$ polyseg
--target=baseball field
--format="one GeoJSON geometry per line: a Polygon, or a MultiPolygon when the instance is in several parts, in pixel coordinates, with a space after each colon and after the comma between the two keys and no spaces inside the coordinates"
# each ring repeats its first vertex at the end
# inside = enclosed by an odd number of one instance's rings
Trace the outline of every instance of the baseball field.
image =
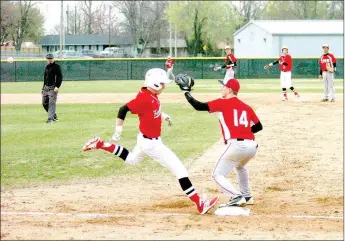
{"type": "MultiPolygon", "coordinates": [[[[47,115],[41,104],[41,82],[1,83],[1,239],[195,239],[296,239],[343,240],[343,234],[343,79],[336,79],[336,103],[320,103],[323,96],[323,81],[315,79],[294,79],[293,83],[303,101],[298,101],[288,92],[289,101],[281,102],[280,83],[278,79],[262,80],[241,80],[240,98],[254,108],[265,128],[255,136],[259,146],[257,155],[248,164],[255,205],[246,207],[251,210],[249,216],[234,216],[220,217],[213,214],[215,208],[205,215],[199,215],[194,205],[184,194],[174,176],[149,157],[137,166],[126,166],[121,159],[102,151],[81,152],[86,141],[95,136],[108,140],[114,132],[114,125],[119,107],[134,97],[143,81],[64,81],[58,97],[57,111],[60,121],[52,124],[46,124],[47,115]]],[[[211,177],[212,168],[225,147],[221,139],[221,133],[217,117],[204,112],[197,112],[189,105],[175,84],[170,84],[160,97],[163,110],[172,117],[173,126],[163,125],[162,141],[178,155],[189,171],[191,180],[200,194],[204,189],[208,196],[219,195],[220,199],[216,206],[226,201],[227,197],[219,192],[211,177]]],[[[220,86],[216,80],[197,80],[192,93],[197,100],[207,101],[219,97],[220,86]]],[[[120,144],[130,149],[134,146],[138,129],[138,117],[128,113],[120,144]]],[[[237,177],[234,171],[229,177],[237,185],[237,177]]]]}

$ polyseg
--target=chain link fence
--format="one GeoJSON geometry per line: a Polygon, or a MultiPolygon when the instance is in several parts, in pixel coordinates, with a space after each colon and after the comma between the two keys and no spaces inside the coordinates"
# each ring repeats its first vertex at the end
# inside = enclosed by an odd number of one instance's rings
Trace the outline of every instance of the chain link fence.
{"type": "MultiPolygon", "coordinates": [[[[142,80],[146,71],[152,68],[165,68],[165,58],[137,59],[104,59],[70,60],[58,60],[56,61],[61,67],[63,75],[65,80],[142,80]]],[[[33,60],[29,61],[19,60],[12,63],[5,61],[1,61],[1,82],[8,82],[43,81],[43,75],[44,69],[47,64],[45,60],[33,60]]],[[[224,77],[224,70],[216,72],[212,71],[214,66],[221,66],[223,63],[223,58],[177,58],[175,67],[173,71],[175,75],[179,73],[185,73],[197,79],[220,79],[224,77]]],[[[235,72],[236,78],[243,79],[260,79],[279,78],[280,71],[277,65],[267,70],[264,69],[264,65],[275,61],[275,58],[267,59],[238,59],[237,66],[235,72]]],[[[319,74],[319,69],[318,58],[294,58],[293,63],[292,78],[317,78],[319,74]]],[[[343,68],[344,64],[343,58],[337,59],[337,67],[336,78],[343,78],[344,74],[343,68]]]]}

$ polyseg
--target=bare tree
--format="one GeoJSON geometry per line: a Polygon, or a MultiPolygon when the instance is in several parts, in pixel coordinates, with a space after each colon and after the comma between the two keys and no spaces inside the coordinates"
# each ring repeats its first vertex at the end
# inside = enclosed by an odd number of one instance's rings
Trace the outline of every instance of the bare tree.
{"type": "Polygon", "coordinates": [[[167,21],[164,18],[164,12],[168,5],[167,2],[157,1],[158,2],[154,2],[153,15],[154,13],[154,24],[155,22],[153,29],[153,39],[155,39],[157,52],[159,55],[161,52],[161,47],[160,43],[161,37],[163,34],[164,29],[166,29],[166,26],[169,25],[167,21]]]}
{"type": "Polygon", "coordinates": [[[79,2],[78,4],[73,7],[75,8],[70,9],[68,13],[69,17],[68,15],[69,22],[67,23],[70,34],[82,34],[83,32],[82,26],[83,26],[82,20],[83,12],[79,10],[82,8],[82,2],[79,2]]]}
{"type": "Polygon", "coordinates": [[[0,24],[0,41],[1,45],[6,41],[10,34],[12,30],[11,28],[13,24],[14,12],[14,4],[13,2],[5,1],[1,1],[1,5],[0,24]]]}
{"type": "Polygon", "coordinates": [[[11,36],[17,51],[20,51],[21,45],[25,38],[29,39],[34,41],[39,39],[39,38],[43,33],[43,25],[44,19],[40,12],[38,8],[34,8],[35,3],[31,1],[19,1],[15,3],[15,10],[11,18],[12,28],[11,32],[11,36]]]}
{"type": "Polygon", "coordinates": [[[92,10],[92,0],[83,1],[83,5],[82,10],[84,18],[85,23],[87,27],[87,29],[86,33],[88,34],[92,34],[93,32],[92,25],[93,21],[94,13],[92,10]]]}
{"type": "Polygon", "coordinates": [[[53,35],[59,35],[60,33],[60,24],[56,24],[52,29],[50,29],[49,33],[53,35]]]}
{"type": "Polygon", "coordinates": [[[240,1],[239,0],[238,5],[232,4],[233,8],[243,17],[244,17],[244,21],[247,22],[251,20],[254,20],[259,18],[261,11],[265,4],[261,1],[240,1]]]}
{"type": "Polygon", "coordinates": [[[154,40],[158,36],[157,32],[162,30],[160,28],[163,22],[164,8],[167,3],[162,2],[150,1],[114,1],[113,6],[117,8],[124,16],[125,20],[122,24],[127,31],[132,34],[133,44],[136,47],[141,45],[141,53],[142,55],[148,43],[154,40]]]}
{"type": "Polygon", "coordinates": [[[118,24],[118,20],[117,16],[115,16],[114,12],[111,8],[111,6],[108,6],[103,3],[101,3],[101,5],[95,10],[94,15],[94,20],[92,25],[94,33],[101,34],[109,34],[109,28],[110,30],[110,35],[114,35],[119,32],[118,24]],[[110,15],[109,13],[110,10],[110,15]]]}

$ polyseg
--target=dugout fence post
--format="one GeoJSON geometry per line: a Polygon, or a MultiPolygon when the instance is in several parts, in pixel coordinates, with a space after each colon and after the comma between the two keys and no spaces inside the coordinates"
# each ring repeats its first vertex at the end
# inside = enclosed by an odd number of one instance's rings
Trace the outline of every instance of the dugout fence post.
{"type": "Polygon", "coordinates": [[[241,73],[240,68],[241,64],[241,60],[238,60],[238,63],[236,67],[238,67],[236,69],[236,73],[237,79],[241,79],[241,76],[240,71],[241,73]]]}
{"type": "Polygon", "coordinates": [[[14,78],[15,76],[14,81],[15,83],[17,79],[17,63],[18,62],[14,61],[14,74],[15,75],[14,78]]]}
{"type": "Polygon", "coordinates": [[[320,78],[318,77],[319,75],[319,66],[318,68],[319,63],[319,59],[316,59],[316,65],[314,66],[317,66],[316,71],[316,78],[320,78]]]}
{"type": "Polygon", "coordinates": [[[127,69],[126,67],[127,71],[127,81],[129,78],[129,62],[127,59],[126,63],[127,65],[127,69]]]}
{"type": "Polygon", "coordinates": [[[204,69],[203,67],[204,63],[203,65],[204,61],[202,59],[201,62],[201,79],[204,79],[204,69]]]}
{"type": "Polygon", "coordinates": [[[88,63],[89,61],[89,80],[91,80],[91,61],[89,59],[88,63]]]}

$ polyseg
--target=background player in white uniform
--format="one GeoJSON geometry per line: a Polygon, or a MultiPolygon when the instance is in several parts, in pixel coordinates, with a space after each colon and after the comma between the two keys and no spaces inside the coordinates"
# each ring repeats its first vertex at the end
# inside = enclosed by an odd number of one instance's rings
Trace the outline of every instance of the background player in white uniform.
{"type": "Polygon", "coordinates": [[[323,44],[322,46],[324,53],[320,58],[319,61],[320,69],[320,73],[319,78],[324,80],[324,99],[320,100],[323,102],[327,102],[328,100],[331,102],[335,102],[335,98],[334,77],[334,73],[336,70],[336,59],[333,54],[329,53],[329,45],[327,44],[323,44]]]}
{"type": "Polygon", "coordinates": [[[282,54],[277,61],[274,62],[266,65],[265,64],[264,68],[267,69],[274,65],[279,63],[279,67],[281,72],[280,76],[281,86],[283,94],[283,99],[282,97],[283,102],[288,100],[286,91],[288,87],[294,93],[295,97],[299,99],[299,95],[295,88],[292,85],[291,75],[292,67],[292,58],[290,54],[288,54],[288,47],[283,45],[282,50],[282,54]]]}
{"type": "Polygon", "coordinates": [[[88,151],[92,149],[100,149],[106,151],[123,159],[126,164],[133,165],[137,164],[144,159],[146,155],[157,161],[164,167],[168,168],[177,178],[181,187],[184,192],[197,207],[199,213],[204,214],[214,206],[218,199],[218,196],[206,201],[205,197],[200,198],[189,178],[187,170],[179,159],[168,147],[164,145],[161,139],[161,130],[162,118],[170,122],[170,117],[162,112],[161,105],[158,96],[165,88],[165,84],[171,82],[168,78],[166,71],[162,69],[155,68],[148,71],[145,76],[145,87],[141,88],[136,98],[132,100],[120,108],[119,111],[114,135],[111,137],[115,141],[119,141],[122,132],[124,120],[128,111],[139,116],[139,126],[140,132],[137,136],[137,143],[132,152],[129,151],[124,147],[117,144],[106,143],[98,137],[89,140],[84,147],[82,151],[88,151]]]}
{"type": "Polygon", "coordinates": [[[166,59],[165,65],[168,77],[171,80],[175,80],[175,77],[173,73],[173,69],[175,64],[176,64],[175,60],[172,59],[170,55],[169,54],[167,61],[166,59]]]}
{"type": "Polygon", "coordinates": [[[182,74],[176,77],[176,82],[185,93],[185,96],[189,103],[198,111],[207,111],[211,113],[217,113],[221,127],[223,136],[226,146],[225,150],[217,161],[212,174],[212,177],[222,191],[230,197],[229,202],[221,206],[243,206],[247,204],[253,204],[253,200],[249,183],[249,176],[247,167],[247,163],[255,156],[258,146],[254,138],[254,134],[263,128],[261,123],[252,108],[237,98],[237,94],[240,88],[239,82],[235,79],[231,79],[227,81],[221,81],[223,87],[221,92],[222,97],[218,99],[204,103],[196,100],[190,94],[191,89],[188,83],[190,83],[190,77],[182,74]],[[227,177],[235,167],[238,174],[240,190],[236,189],[227,177]]]}
{"type": "Polygon", "coordinates": [[[214,67],[214,71],[220,70],[221,68],[225,68],[226,70],[225,76],[224,77],[224,81],[226,81],[232,78],[234,78],[235,70],[236,65],[237,67],[237,60],[233,54],[231,52],[231,47],[229,46],[225,46],[226,57],[225,57],[223,66],[214,67]]]}

